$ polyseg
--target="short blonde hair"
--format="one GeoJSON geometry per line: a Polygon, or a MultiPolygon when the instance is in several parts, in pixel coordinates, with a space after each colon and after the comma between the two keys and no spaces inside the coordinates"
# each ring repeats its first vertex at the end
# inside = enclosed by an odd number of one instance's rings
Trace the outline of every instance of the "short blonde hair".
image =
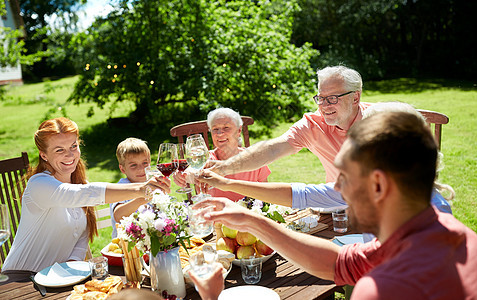
{"type": "Polygon", "coordinates": [[[127,155],[134,154],[138,154],[145,153],[150,156],[150,150],[148,147],[146,142],[140,139],[131,137],[124,140],[118,144],[116,152],[116,156],[118,161],[121,165],[123,164],[127,156],[127,155]]]}

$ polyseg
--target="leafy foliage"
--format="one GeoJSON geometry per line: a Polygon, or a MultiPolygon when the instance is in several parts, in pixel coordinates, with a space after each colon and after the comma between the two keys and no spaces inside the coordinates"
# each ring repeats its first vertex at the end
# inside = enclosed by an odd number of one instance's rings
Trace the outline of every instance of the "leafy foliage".
{"type": "Polygon", "coordinates": [[[303,12],[297,13],[293,31],[293,41],[298,45],[308,41],[322,53],[320,61],[316,62],[318,67],[342,63],[355,68],[367,79],[386,78],[398,76],[441,76],[445,77],[474,78],[477,58],[473,46],[477,41],[477,27],[472,25],[473,15],[477,7],[477,2],[464,0],[437,0],[433,1],[419,0],[336,0],[332,1],[322,0],[298,0],[303,12]]]}
{"type": "Polygon", "coordinates": [[[71,98],[76,102],[93,101],[101,107],[110,101],[120,102],[126,99],[133,100],[137,107],[131,119],[145,121],[150,124],[159,123],[169,127],[181,122],[204,118],[208,111],[218,106],[230,107],[245,115],[249,115],[267,125],[272,125],[283,119],[301,115],[312,91],[314,73],[308,62],[319,54],[308,43],[298,48],[289,43],[294,12],[298,8],[295,1],[260,1],[253,3],[246,1],[224,1],[208,2],[204,0],[147,1],[121,1],[119,8],[105,19],[96,21],[87,33],[80,34],[72,41],[77,51],[77,59],[84,62],[84,70],[71,98]]]}
{"type": "Polygon", "coordinates": [[[24,66],[23,71],[24,76],[28,79],[33,79],[51,76],[60,76],[71,75],[75,73],[71,61],[74,57],[64,55],[72,31],[75,31],[78,20],[77,11],[87,0],[51,0],[47,1],[39,0],[27,0],[23,1],[19,1],[23,21],[24,21],[26,36],[24,47],[29,55],[39,54],[35,64],[31,64],[24,66]],[[56,16],[56,28],[51,28],[48,23],[48,18],[54,15],[56,16]]]}
{"type": "MultiPolygon", "coordinates": [[[[25,65],[31,65],[38,61],[43,57],[49,54],[42,52],[38,52],[30,54],[26,54],[27,50],[25,47],[24,35],[23,30],[18,29],[14,29],[7,27],[0,27],[0,44],[4,46],[0,48],[0,66],[1,68],[10,66],[14,66],[18,63],[25,65]]],[[[5,2],[1,1],[0,4],[0,16],[6,15],[6,11],[5,2]]]]}

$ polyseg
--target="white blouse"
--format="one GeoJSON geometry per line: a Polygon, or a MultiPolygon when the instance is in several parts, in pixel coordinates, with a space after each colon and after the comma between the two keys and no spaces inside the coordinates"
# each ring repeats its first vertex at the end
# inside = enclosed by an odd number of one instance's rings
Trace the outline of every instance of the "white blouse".
{"type": "Polygon", "coordinates": [[[70,184],[60,182],[47,171],[31,176],[28,182],[22,198],[22,207],[20,223],[11,249],[4,263],[2,271],[11,270],[27,270],[37,272],[57,262],[61,263],[70,260],[84,260],[88,245],[88,233],[85,213],[81,207],[105,204],[105,192],[107,183],[70,184]]]}

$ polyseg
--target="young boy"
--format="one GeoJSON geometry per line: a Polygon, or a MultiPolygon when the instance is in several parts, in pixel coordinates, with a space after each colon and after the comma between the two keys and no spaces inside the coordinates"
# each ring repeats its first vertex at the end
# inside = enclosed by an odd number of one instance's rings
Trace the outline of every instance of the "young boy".
{"type": "MultiPolygon", "coordinates": [[[[117,183],[128,183],[143,182],[147,180],[144,169],[150,165],[151,160],[150,155],[150,151],[145,141],[135,138],[128,138],[118,144],[116,154],[121,172],[126,175],[126,178],[121,178],[117,183]]],[[[139,206],[148,203],[144,198],[138,198],[110,204],[110,209],[111,221],[113,230],[112,233],[112,238],[117,237],[116,225],[124,216],[128,216],[137,210],[139,206]]]]}

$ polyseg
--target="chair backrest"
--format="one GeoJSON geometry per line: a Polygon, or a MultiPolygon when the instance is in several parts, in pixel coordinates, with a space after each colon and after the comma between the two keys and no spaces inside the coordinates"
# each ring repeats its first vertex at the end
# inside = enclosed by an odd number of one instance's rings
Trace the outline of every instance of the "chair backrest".
{"type": "Polygon", "coordinates": [[[449,118],[444,114],[437,112],[426,110],[418,109],[418,110],[425,118],[430,127],[434,132],[434,136],[439,150],[441,149],[441,145],[442,127],[443,124],[447,124],[449,122],[449,118]]]}
{"type": "Polygon", "coordinates": [[[1,178],[0,182],[1,188],[0,198],[2,204],[6,204],[9,210],[11,225],[11,235],[8,241],[3,244],[0,252],[1,260],[1,265],[9,252],[19,224],[21,213],[21,198],[26,185],[26,181],[24,177],[29,168],[29,159],[26,152],[22,152],[22,156],[9,159],[1,160],[0,163],[0,174],[1,178]]]}
{"type": "MultiPolygon", "coordinates": [[[[96,220],[97,225],[97,229],[99,230],[103,228],[111,227],[112,225],[110,215],[110,210],[109,206],[104,208],[96,210],[96,214],[97,222],[96,220]]],[[[90,260],[93,256],[90,246],[89,244],[86,253],[85,260],[90,260]]]]}
{"type": "Polygon", "coordinates": [[[98,230],[103,228],[110,227],[112,226],[110,214],[110,210],[109,205],[108,207],[96,210],[97,224],[97,228],[98,230]]]}
{"type": "MultiPolygon", "coordinates": [[[[170,131],[171,136],[178,137],[179,143],[184,143],[184,138],[193,134],[202,134],[206,143],[208,148],[210,149],[208,134],[209,132],[206,119],[202,121],[198,121],[181,124],[173,127],[170,131]]],[[[243,139],[245,148],[250,146],[248,126],[253,124],[254,122],[253,118],[246,116],[242,116],[243,123],[242,130],[243,139]]]]}

